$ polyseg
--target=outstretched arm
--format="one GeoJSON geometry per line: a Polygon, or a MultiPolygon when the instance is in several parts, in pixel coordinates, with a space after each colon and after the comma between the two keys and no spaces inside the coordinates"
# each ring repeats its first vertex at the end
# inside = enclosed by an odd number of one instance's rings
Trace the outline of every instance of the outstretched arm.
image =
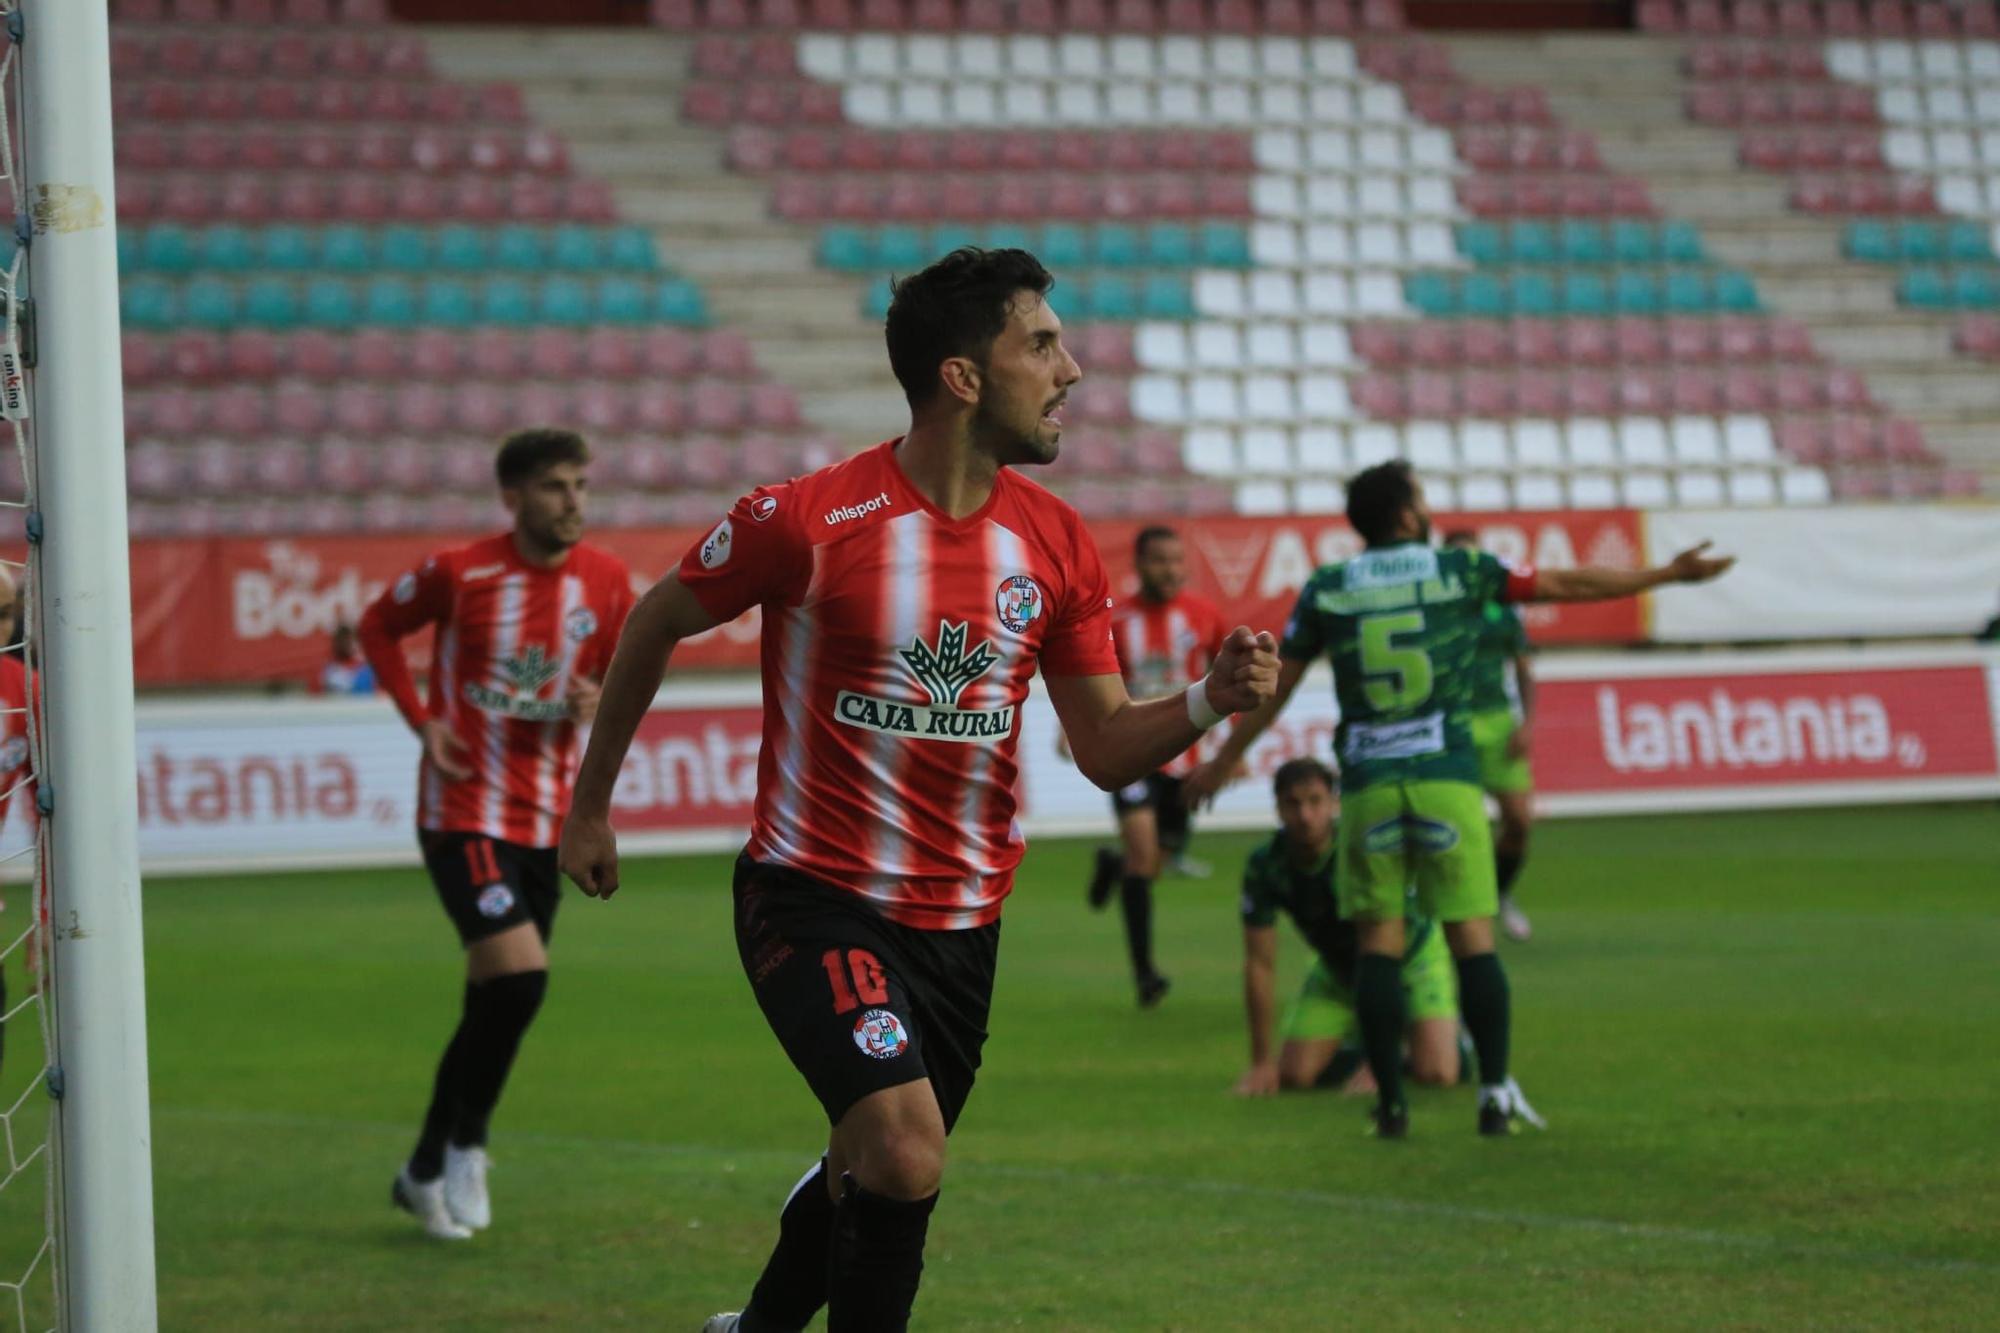
{"type": "Polygon", "coordinates": [[[1284,658],[1280,661],[1274,693],[1254,710],[1238,716],[1219,751],[1185,780],[1183,797],[1191,808],[1205,803],[1233,778],[1250,747],[1277,720],[1311,663],[1302,658],[1284,658]]]}
{"type": "Polygon", "coordinates": [[[1591,567],[1563,570],[1538,569],[1533,576],[1533,590],[1523,601],[1602,601],[1637,595],[1667,584],[1708,582],[1724,574],[1735,562],[1734,557],[1711,557],[1706,554],[1713,543],[1705,542],[1677,554],[1669,564],[1644,570],[1619,570],[1591,567]]]}
{"type": "Polygon", "coordinates": [[[1234,1089],[1239,1095],[1260,1096],[1277,1092],[1280,1086],[1278,1055],[1272,1044],[1275,1016],[1277,932],[1274,927],[1246,926],[1244,932],[1245,953],[1244,995],[1250,1043],[1250,1065],[1234,1089]]]}

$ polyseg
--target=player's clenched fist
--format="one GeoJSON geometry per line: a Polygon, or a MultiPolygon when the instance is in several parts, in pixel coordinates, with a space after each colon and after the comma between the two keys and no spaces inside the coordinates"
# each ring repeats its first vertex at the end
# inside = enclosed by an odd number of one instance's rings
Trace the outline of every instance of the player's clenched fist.
{"type": "Polygon", "coordinates": [[[1276,638],[1268,632],[1254,632],[1240,625],[1226,639],[1209,669],[1206,690],[1208,701],[1217,712],[1225,715],[1250,711],[1271,697],[1275,690],[1279,669],[1276,638]]]}
{"type": "Polygon", "coordinates": [[[619,887],[618,858],[615,835],[607,819],[576,816],[574,812],[565,822],[559,846],[559,868],[588,896],[609,899],[619,887]]]}

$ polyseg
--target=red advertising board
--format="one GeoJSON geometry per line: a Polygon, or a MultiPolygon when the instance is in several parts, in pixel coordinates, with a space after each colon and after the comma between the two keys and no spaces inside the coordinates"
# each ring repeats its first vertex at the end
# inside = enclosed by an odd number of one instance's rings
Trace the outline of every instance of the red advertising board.
{"type": "Polygon", "coordinates": [[[755,793],[763,711],[757,706],[688,709],[653,709],[641,722],[614,789],[613,804],[617,828],[632,833],[685,832],[737,827],[748,833],[755,793]]]}
{"type": "Polygon", "coordinates": [[[1534,760],[1538,791],[1547,794],[1594,794],[1638,789],[1709,788],[1861,782],[1891,784],[1919,779],[1990,777],[1996,773],[1995,734],[1985,670],[1976,664],[1895,669],[1785,670],[1782,666],[1752,674],[1692,674],[1541,681],[1536,694],[1534,760]]]}
{"type": "MultiPolygon", "coordinates": [[[[323,660],[333,625],[354,619],[383,586],[432,551],[471,537],[429,534],[141,540],[133,548],[136,672],[141,687],[311,679],[323,660]]],[[[1316,565],[1352,554],[1359,544],[1343,519],[1326,516],[1286,518],[1222,517],[1177,522],[1189,540],[1191,584],[1255,627],[1276,629],[1284,623],[1296,590],[1316,565]]],[[[1439,529],[1473,526],[1489,549],[1510,559],[1556,568],[1588,563],[1634,568],[1643,548],[1636,512],[1617,510],[1573,513],[1492,514],[1438,519],[1439,529]]],[[[1641,607],[1632,601],[1602,605],[1528,608],[1530,633],[1548,643],[1633,643],[1645,637],[1641,607]]],[[[687,529],[605,530],[592,538],[625,557],[642,587],[672,568],[700,531],[687,529]]],[[[675,659],[681,666],[712,670],[755,667],[758,626],[755,613],[682,646],[675,659]]],[[[1117,582],[1128,580],[1130,543],[1142,524],[1130,519],[1096,523],[1092,527],[1117,582]]]]}

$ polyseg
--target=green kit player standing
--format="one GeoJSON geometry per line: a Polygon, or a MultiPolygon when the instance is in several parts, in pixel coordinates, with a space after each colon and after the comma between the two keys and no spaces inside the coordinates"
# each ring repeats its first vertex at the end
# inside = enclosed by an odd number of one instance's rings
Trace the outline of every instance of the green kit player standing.
{"type": "Polygon", "coordinates": [[[1430,548],[1431,512],[1408,462],[1397,459],[1359,472],[1348,486],[1347,516],[1367,548],[1352,559],[1316,570],[1301,591],[1281,646],[1282,666],[1276,694],[1237,724],[1218,754],[1186,781],[1190,802],[1211,797],[1281,710],[1314,659],[1330,659],[1341,716],[1335,738],[1341,770],[1338,894],[1341,917],[1354,921],[1360,942],[1354,994],[1363,1043],[1379,1092],[1374,1122],[1379,1136],[1398,1139],[1408,1131],[1399,1052],[1404,1023],[1403,977],[1405,886],[1414,885],[1421,910],[1441,921],[1456,964],[1461,1009],[1476,1050],[1481,1082],[1478,1129],[1487,1135],[1513,1132],[1515,1117],[1531,1114],[1508,1070],[1509,994],[1504,971],[1494,950],[1493,919],[1498,906],[1493,852],[1469,721],[1469,701],[1484,606],[1490,602],[1606,600],[1635,595],[1666,584],[1704,582],[1721,575],[1734,561],[1705,556],[1706,544],[1681,553],[1667,566],[1646,570],[1515,570],[1485,553],[1430,548]]]}
{"type": "MultiPolygon", "coordinates": [[[[1532,814],[1532,774],[1529,757],[1534,700],[1534,682],[1528,655],[1530,645],[1518,611],[1506,603],[1490,602],[1482,609],[1483,626],[1475,661],[1469,723],[1479,759],[1481,785],[1499,807],[1499,821],[1494,837],[1500,926],[1511,939],[1525,942],[1533,932],[1530,921],[1514,899],[1512,889],[1525,861],[1532,814]]],[[[1463,530],[1446,534],[1443,544],[1448,548],[1478,551],[1477,534],[1463,530]]]]}

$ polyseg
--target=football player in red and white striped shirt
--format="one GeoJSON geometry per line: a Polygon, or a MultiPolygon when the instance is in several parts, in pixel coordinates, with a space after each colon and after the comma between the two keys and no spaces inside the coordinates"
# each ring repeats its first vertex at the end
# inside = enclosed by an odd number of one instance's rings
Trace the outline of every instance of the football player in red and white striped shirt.
{"type": "Polygon", "coordinates": [[[828,1152],[786,1201],[777,1245],[745,1311],[709,1320],[713,1333],[802,1328],[824,1304],[830,1333],[895,1333],[907,1326],[948,1134],[969,1094],[986,1032],[1001,909],[1025,845],[1015,819],[1019,712],[1039,668],[1083,772],[1108,790],[1147,774],[1189,747],[1206,727],[1267,693],[1277,670],[1272,638],[1237,629],[1205,679],[1180,696],[1139,703],[1127,698],[1110,640],[1107,585],[1096,547],[1075,511],[1012,469],[1056,459],[1064,397],[1080,376],[1045,297],[1053,278],[1025,251],[960,250],[897,285],[886,325],[889,360],[913,410],[908,434],[803,478],[753,491],[636,607],[611,665],[562,844],[561,867],[590,894],[608,897],[619,885],[608,800],[624,754],[678,641],[761,605],[765,722],[753,827],[734,882],[738,953],[776,1037],[822,1104],[831,1127],[828,1152]]]}
{"type": "Polygon", "coordinates": [[[495,463],[502,499],[514,517],[512,531],[436,554],[398,580],[366,610],[357,631],[381,687],[424,743],[419,772],[418,837],[427,867],[465,948],[467,978],[461,1019],[438,1067],[431,1103],[415,1150],[396,1180],[393,1198],[440,1238],[464,1239],[491,1222],[485,1181],[487,1125],[518,1047],[546,992],[549,938],[561,888],[554,849],[573,783],[577,728],[595,713],[598,685],[634,599],[628,570],[614,555],[582,542],[589,456],[584,439],[568,430],[518,431],[502,444],[495,463]],[[399,641],[428,627],[436,630],[428,699],[420,699],[399,641]]]}
{"type": "MultiPolygon", "coordinates": [[[[1133,553],[1139,584],[1136,595],[1115,607],[1111,628],[1126,689],[1135,700],[1177,694],[1204,676],[1229,632],[1218,608],[1185,588],[1185,552],[1179,535],[1167,526],[1147,526],[1137,536],[1133,553]]],[[[1191,816],[1181,794],[1182,780],[1199,762],[1193,747],[1145,777],[1111,793],[1123,853],[1099,848],[1087,898],[1092,908],[1103,909],[1116,885],[1140,1006],[1155,1006],[1169,990],[1169,981],[1155,966],[1152,950],[1152,883],[1160,872],[1163,850],[1177,855],[1185,849],[1191,816]]]]}
{"type": "MultiPolygon", "coordinates": [[[[27,649],[25,641],[14,640],[20,605],[15,580],[5,567],[0,565],[0,827],[4,827],[15,795],[20,795],[30,842],[34,838],[37,819],[35,777],[30,746],[30,701],[39,702],[39,682],[25,660],[27,649]]],[[[47,923],[46,883],[37,857],[35,889],[29,896],[29,911],[38,913],[42,925],[47,923]]],[[[22,955],[30,972],[39,974],[43,942],[37,938],[22,955]]],[[[0,1015],[10,1008],[4,968],[0,966],[0,1015]]],[[[4,1056],[5,1021],[0,1021],[0,1056],[4,1056]]]]}

